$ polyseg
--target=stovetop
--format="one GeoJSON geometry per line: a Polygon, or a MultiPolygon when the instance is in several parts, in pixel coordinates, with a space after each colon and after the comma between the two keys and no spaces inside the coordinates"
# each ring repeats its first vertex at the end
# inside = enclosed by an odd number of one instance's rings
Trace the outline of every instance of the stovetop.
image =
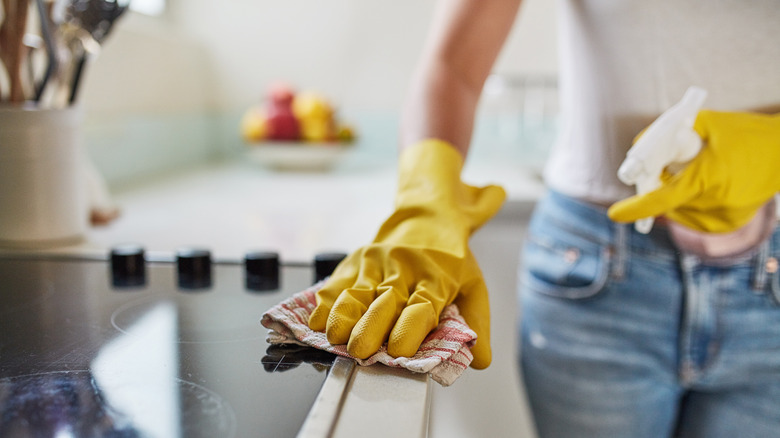
{"type": "Polygon", "coordinates": [[[201,437],[293,437],[301,427],[334,360],[332,355],[308,348],[271,346],[265,341],[266,331],[259,323],[262,313],[288,296],[307,287],[333,267],[333,254],[326,255],[316,275],[313,264],[279,265],[273,253],[248,254],[245,260],[221,262],[211,260],[209,251],[186,249],[168,257],[153,258],[136,248],[116,248],[112,257],[90,259],[34,256],[0,256],[0,437],[201,437]]]}

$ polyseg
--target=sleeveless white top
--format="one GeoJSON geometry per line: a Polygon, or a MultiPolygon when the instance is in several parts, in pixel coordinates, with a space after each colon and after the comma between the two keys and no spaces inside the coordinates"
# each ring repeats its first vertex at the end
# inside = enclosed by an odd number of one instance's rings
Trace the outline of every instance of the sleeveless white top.
{"type": "Polygon", "coordinates": [[[635,135],[664,111],[680,100],[688,86],[696,85],[709,91],[704,107],[724,111],[743,111],[780,105],[780,0],[559,0],[559,31],[561,118],[559,135],[545,168],[545,182],[553,189],[571,196],[602,203],[609,203],[634,194],[634,188],[626,186],[617,179],[616,173],[635,135]]]}

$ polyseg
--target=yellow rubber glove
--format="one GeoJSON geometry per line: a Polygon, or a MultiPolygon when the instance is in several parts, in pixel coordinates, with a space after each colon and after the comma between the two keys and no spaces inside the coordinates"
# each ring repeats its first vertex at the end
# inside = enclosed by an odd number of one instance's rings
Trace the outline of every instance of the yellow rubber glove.
{"type": "Polygon", "coordinates": [[[498,185],[478,188],[464,184],[459,177],[464,160],[452,145],[438,140],[426,140],[405,150],[399,158],[399,185],[394,213],[384,222],[372,243],[359,249],[341,262],[327,282],[317,293],[317,306],[308,321],[312,330],[325,331],[331,344],[347,344],[348,352],[357,358],[366,358],[373,354],[387,341],[388,353],[395,357],[410,357],[416,353],[425,337],[438,325],[440,313],[446,305],[455,302],[465,320],[478,336],[473,352],[474,358],[471,366],[478,369],[487,367],[491,360],[488,293],[480,270],[468,246],[468,239],[473,232],[498,212],[505,198],[505,192],[498,185]]]}
{"type": "Polygon", "coordinates": [[[715,233],[725,233],[739,229],[750,221],[764,204],[768,202],[780,188],[780,115],[770,115],[751,113],[734,113],[703,110],[698,113],[694,128],[701,137],[704,145],[701,151],[683,170],[676,174],[664,172],[661,187],[645,194],[631,197],[613,204],[608,211],[609,218],[618,222],[633,222],[642,218],[663,215],[676,222],[694,230],[715,233]]]}

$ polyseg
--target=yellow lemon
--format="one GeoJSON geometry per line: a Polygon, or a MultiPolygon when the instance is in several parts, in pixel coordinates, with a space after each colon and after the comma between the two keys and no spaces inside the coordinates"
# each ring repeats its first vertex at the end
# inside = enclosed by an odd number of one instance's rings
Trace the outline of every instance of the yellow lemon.
{"type": "Polygon", "coordinates": [[[268,129],[264,112],[260,107],[252,107],[246,111],[241,120],[240,125],[241,134],[245,141],[250,142],[256,142],[261,141],[266,137],[268,129]]]}
{"type": "Polygon", "coordinates": [[[293,99],[292,106],[293,112],[298,119],[302,121],[309,119],[332,119],[333,109],[328,100],[320,94],[310,91],[297,93],[293,99]]]}
{"type": "Polygon", "coordinates": [[[308,118],[301,120],[301,131],[303,139],[310,142],[323,142],[332,140],[334,137],[332,120],[328,118],[308,118]]]}

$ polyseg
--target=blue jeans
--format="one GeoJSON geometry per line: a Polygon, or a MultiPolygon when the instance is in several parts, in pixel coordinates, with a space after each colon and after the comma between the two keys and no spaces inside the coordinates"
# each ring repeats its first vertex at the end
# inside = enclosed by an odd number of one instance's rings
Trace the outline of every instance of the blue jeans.
{"type": "Polygon", "coordinates": [[[605,209],[551,192],[536,208],[523,252],[520,280],[522,309],[521,370],[530,405],[540,437],[773,437],[780,437],[780,287],[776,263],[780,257],[780,235],[778,231],[753,253],[725,265],[704,264],[694,256],[678,253],[664,228],[657,224],[648,236],[636,232],[631,225],[616,224],[607,218],[605,209]]]}

